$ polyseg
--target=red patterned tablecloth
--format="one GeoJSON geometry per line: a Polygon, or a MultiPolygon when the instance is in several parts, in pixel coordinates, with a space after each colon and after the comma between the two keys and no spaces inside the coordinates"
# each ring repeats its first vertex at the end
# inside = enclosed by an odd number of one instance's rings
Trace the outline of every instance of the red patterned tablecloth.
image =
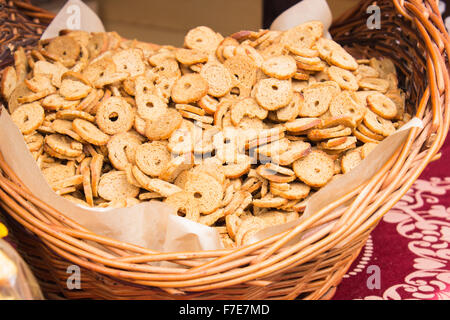
{"type": "Polygon", "coordinates": [[[402,199],[386,214],[372,233],[366,244],[338,287],[334,300],[361,299],[392,299],[396,300],[411,299],[450,299],[450,137],[446,141],[441,151],[442,155],[440,160],[430,163],[420,177],[402,199]]]}

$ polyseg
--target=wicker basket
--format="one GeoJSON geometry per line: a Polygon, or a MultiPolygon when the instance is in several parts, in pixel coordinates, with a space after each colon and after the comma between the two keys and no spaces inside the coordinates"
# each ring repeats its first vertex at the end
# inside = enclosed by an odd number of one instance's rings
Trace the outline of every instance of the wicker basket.
{"type": "MultiPolygon", "coordinates": [[[[297,227],[254,244],[239,248],[214,251],[161,253],[96,235],[63,216],[49,205],[38,200],[26,190],[8,166],[0,158],[0,205],[4,211],[4,217],[21,252],[39,279],[43,290],[49,298],[145,299],[328,299],[333,296],[336,287],[382,216],[405,194],[430,161],[437,159],[449,127],[449,72],[448,57],[450,41],[437,7],[437,1],[401,0],[383,0],[375,2],[381,9],[382,29],[369,30],[366,25],[366,9],[373,1],[363,1],[356,9],[337,21],[331,31],[335,40],[349,47],[361,56],[388,56],[395,61],[401,78],[400,84],[408,94],[407,100],[411,109],[424,123],[424,129],[412,128],[407,139],[394,155],[372,179],[352,192],[306,219],[297,227]],[[67,290],[67,267],[73,264],[81,266],[81,290],[67,290]],[[328,225],[317,233],[292,245],[287,245],[290,239],[302,232],[337,218],[340,220],[334,225],[328,225]],[[186,268],[158,267],[148,262],[171,261],[186,268]],[[332,210],[353,197],[351,205],[338,212],[332,210]]],[[[20,7],[28,15],[32,7],[20,7]]],[[[27,26],[38,22],[27,18],[27,26]]],[[[20,8],[9,7],[12,11],[20,8]]]]}

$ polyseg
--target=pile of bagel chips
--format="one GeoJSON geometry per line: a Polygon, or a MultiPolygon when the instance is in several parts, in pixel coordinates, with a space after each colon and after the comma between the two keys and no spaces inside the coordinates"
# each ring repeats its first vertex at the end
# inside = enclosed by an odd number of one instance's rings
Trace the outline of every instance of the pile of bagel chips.
{"type": "Polygon", "coordinates": [[[23,134],[26,143],[47,181],[56,193],[76,203],[90,207],[120,208],[155,199],[173,206],[178,215],[218,229],[225,247],[239,246],[247,243],[251,236],[261,229],[297,219],[304,209],[308,197],[333,179],[352,170],[386,137],[412,117],[405,111],[405,95],[399,88],[394,64],[388,59],[355,59],[339,44],[323,37],[323,24],[313,20],[283,32],[263,30],[257,32],[243,31],[226,38],[207,27],[197,27],[187,33],[183,48],[156,45],[122,38],[115,32],[91,33],[80,31],[63,31],[59,37],[40,41],[37,47],[29,52],[19,48],[15,53],[15,65],[5,69],[2,76],[1,91],[13,120],[23,134]]]}

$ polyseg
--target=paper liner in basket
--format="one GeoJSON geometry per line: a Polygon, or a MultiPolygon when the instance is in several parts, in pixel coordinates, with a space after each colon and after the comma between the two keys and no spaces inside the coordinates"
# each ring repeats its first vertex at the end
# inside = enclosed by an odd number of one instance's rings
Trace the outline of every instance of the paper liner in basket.
{"type": "MultiPolygon", "coordinates": [[[[306,22],[314,20],[317,20],[322,22],[324,26],[324,30],[328,30],[330,28],[332,21],[332,14],[330,8],[325,0],[303,0],[294,5],[279,15],[273,22],[270,27],[271,30],[275,30],[284,31],[306,22]]],[[[325,37],[331,38],[330,32],[326,32],[325,37]]]]}

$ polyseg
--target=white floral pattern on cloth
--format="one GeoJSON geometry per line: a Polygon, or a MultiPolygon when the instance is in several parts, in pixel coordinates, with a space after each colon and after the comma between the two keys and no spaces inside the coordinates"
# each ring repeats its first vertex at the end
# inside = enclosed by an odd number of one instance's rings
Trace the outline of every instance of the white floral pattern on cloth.
{"type": "Polygon", "coordinates": [[[430,178],[430,180],[417,180],[404,197],[384,216],[383,220],[388,223],[397,224],[396,229],[401,236],[410,239],[408,246],[409,250],[416,256],[413,267],[415,271],[406,276],[403,283],[397,284],[390,287],[380,296],[366,296],[364,300],[371,300],[375,299],[388,300],[420,299],[427,300],[450,300],[450,209],[439,203],[439,196],[445,196],[450,189],[450,177],[445,178],[430,178]]]}

